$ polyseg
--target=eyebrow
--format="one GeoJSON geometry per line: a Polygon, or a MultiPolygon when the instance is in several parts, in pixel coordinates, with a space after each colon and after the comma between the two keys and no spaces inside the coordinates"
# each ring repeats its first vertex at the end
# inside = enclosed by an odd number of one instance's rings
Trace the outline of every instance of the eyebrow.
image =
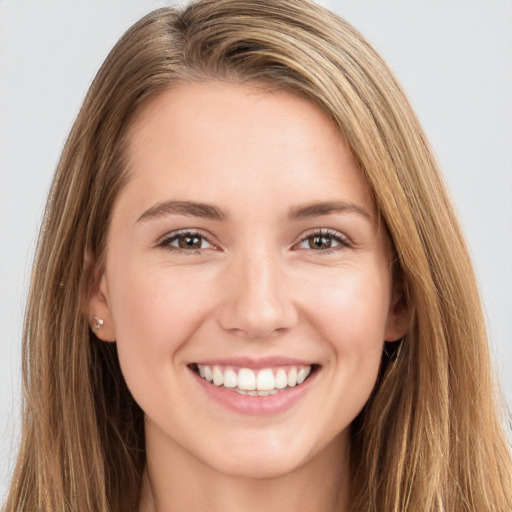
{"type": "Polygon", "coordinates": [[[202,203],[183,201],[165,201],[167,202],[158,203],[147,210],[138,218],[136,222],[144,221],[160,217],[171,214],[183,215],[188,216],[197,217],[214,220],[225,221],[229,219],[229,215],[223,210],[215,206],[206,203],[202,203]]]}
{"type": "Polygon", "coordinates": [[[339,213],[355,213],[363,216],[370,220],[374,221],[374,216],[369,213],[368,211],[354,203],[345,201],[328,201],[324,202],[319,202],[297,207],[291,209],[289,216],[290,220],[300,220],[320,216],[339,213]]]}
{"type": "MultiPolygon", "coordinates": [[[[148,209],[138,218],[136,223],[165,216],[174,214],[208,219],[220,221],[225,221],[229,220],[229,214],[224,210],[215,206],[206,203],[202,203],[185,201],[165,201],[157,204],[148,209]]],[[[363,216],[370,220],[374,218],[368,211],[352,202],[342,201],[328,201],[324,202],[319,202],[298,206],[291,209],[288,216],[290,220],[301,220],[326,215],[340,213],[355,213],[363,216]]]]}

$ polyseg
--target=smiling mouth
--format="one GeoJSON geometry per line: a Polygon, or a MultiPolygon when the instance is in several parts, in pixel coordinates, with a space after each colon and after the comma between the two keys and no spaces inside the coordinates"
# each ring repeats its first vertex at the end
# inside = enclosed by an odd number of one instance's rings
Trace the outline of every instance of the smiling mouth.
{"type": "Polygon", "coordinates": [[[197,363],[188,365],[199,377],[218,387],[222,387],[240,394],[254,396],[266,396],[280,393],[301,385],[309,378],[311,374],[317,370],[318,365],[291,366],[276,368],[264,368],[257,370],[253,370],[249,368],[237,368],[215,365],[211,366],[197,363]]]}

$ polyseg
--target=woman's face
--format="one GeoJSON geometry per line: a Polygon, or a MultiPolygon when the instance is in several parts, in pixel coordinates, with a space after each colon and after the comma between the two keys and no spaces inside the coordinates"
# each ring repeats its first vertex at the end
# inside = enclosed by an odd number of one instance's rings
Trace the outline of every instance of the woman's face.
{"type": "Polygon", "coordinates": [[[91,303],[91,311],[106,321],[97,335],[117,341],[121,367],[130,391],[145,413],[147,446],[166,454],[185,454],[224,474],[264,477],[288,473],[312,460],[348,448],[348,427],[368,399],[377,377],[384,341],[400,338],[403,321],[392,287],[389,250],[384,230],[379,228],[369,190],[344,140],[325,114],[307,99],[285,92],[267,92],[248,86],[211,82],[177,86],[153,99],[139,115],[130,133],[129,182],[116,199],[109,232],[105,269],[91,303]]]}

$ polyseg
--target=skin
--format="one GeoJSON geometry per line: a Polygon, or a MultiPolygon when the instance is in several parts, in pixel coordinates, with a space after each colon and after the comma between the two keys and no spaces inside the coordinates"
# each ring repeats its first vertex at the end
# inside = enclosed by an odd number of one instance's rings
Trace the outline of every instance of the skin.
{"type": "Polygon", "coordinates": [[[347,510],[350,495],[349,452],[349,427],[368,399],[377,377],[384,340],[396,340],[406,332],[407,313],[391,280],[390,249],[384,230],[379,228],[371,195],[353,157],[338,130],[314,103],[288,92],[270,92],[244,85],[209,82],[177,86],[160,94],[144,107],[130,131],[130,179],[116,200],[109,230],[105,268],[90,299],[90,313],[105,319],[97,335],[106,341],[116,340],[123,374],[133,395],[146,414],[147,463],[140,505],[140,511],[274,511],[347,510]],[[234,412],[209,399],[188,365],[196,361],[241,356],[253,357],[276,356],[292,357],[320,365],[306,393],[289,410],[270,416],[251,416],[234,412]],[[203,202],[223,210],[228,218],[216,219],[174,212],[153,216],[146,212],[165,201],[203,202]],[[290,219],[291,210],[325,201],[349,203],[349,209],[290,219]],[[189,229],[200,235],[198,249],[179,249],[175,231],[189,229]],[[315,245],[311,235],[322,228],[324,246],[315,245]]]}

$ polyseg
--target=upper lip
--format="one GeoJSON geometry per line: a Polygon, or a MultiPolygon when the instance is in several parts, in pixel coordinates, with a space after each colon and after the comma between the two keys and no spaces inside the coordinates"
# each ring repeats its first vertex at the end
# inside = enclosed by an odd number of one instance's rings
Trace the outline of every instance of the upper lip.
{"type": "Polygon", "coordinates": [[[244,356],[240,357],[233,357],[209,359],[194,361],[195,364],[199,364],[207,366],[229,366],[246,368],[257,369],[285,366],[309,366],[314,364],[313,362],[300,359],[281,356],[269,356],[258,358],[244,356]]]}

